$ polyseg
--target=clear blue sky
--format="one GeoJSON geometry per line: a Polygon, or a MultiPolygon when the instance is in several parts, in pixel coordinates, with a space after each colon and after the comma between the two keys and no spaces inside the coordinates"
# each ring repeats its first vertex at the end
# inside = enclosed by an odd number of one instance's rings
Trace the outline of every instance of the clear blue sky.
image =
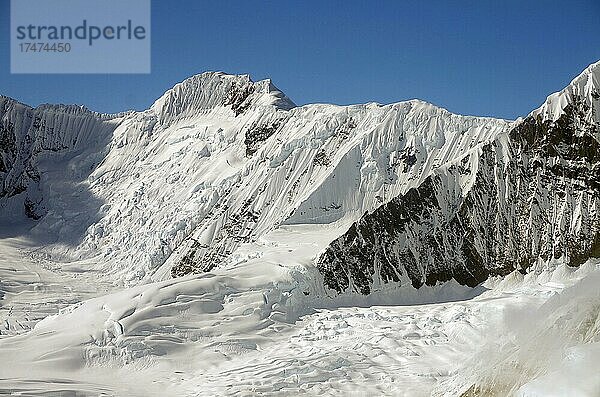
{"type": "Polygon", "coordinates": [[[249,73],[255,80],[268,77],[298,104],[321,102],[344,104],[371,102],[389,103],[414,98],[426,100],[457,113],[513,118],[524,115],[539,105],[548,94],[563,87],[588,64],[600,59],[600,0],[553,1],[493,0],[469,1],[248,1],[154,0],[152,14],[152,75],[10,75],[9,70],[9,0],[0,0],[0,93],[33,105],[41,103],[79,103],[97,111],[114,112],[129,109],[145,109],[167,89],[188,76],[208,70],[220,70],[230,73],[249,73]]]}

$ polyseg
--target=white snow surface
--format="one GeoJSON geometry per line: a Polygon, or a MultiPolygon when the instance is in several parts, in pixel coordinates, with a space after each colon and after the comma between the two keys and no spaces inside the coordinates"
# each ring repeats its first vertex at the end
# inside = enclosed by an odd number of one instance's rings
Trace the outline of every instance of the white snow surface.
{"type": "Polygon", "coordinates": [[[233,265],[205,274],[146,284],[104,295],[102,289],[90,293],[89,275],[46,261],[34,261],[16,249],[23,241],[2,241],[0,249],[10,254],[0,260],[5,297],[0,320],[13,324],[25,324],[26,330],[12,328],[0,337],[0,348],[4,364],[0,365],[0,392],[21,392],[25,395],[57,395],[59,391],[67,394],[148,396],[173,395],[191,396],[234,395],[390,395],[399,396],[458,395],[476,383],[500,391],[508,384],[519,396],[572,395],[591,396],[598,395],[597,350],[600,328],[598,284],[600,265],[591,261],[577,270],[561,265],[524,276],[516,273],[502,280],[492,280],[475,290],[451,283],[418,290],[405,286],[367,297],[352,294],[337,300],[318,293],[320,287],[306,261],[279,263],[290,249],[305,260],[319,248],[318,239],[323,230],[294,226],[281,230],[256,245],[243,247],[248,256],[233,265]],[[63,299],[66,286],[71,294],[90,299],[73,304],[63,299]],[[26,320],[14,317],[27,302],[26,320]],[[60,311],[47,317],[49,309],[60,311]]]}
{"type": "MultiPolygon", "coordinates": [[[[580,97],[587,106],[594,107],[593,95],[600,95],[599,89],[600,85],[600,61],[599,61],[588,66],[583,72],[573,79],[571,83],[561,91],[549,95],[543,105],[530,114],[535,117],[540,117],[544,120],[556,121],[561,115],[563,110],[568,103],[572,103],[574,96],[580,97]]],[[[586,121],[600,121],[600,109],[595,109],[589,116],[596,119],[586,121]]]]}
{"type": "MultiPolygon", "coordinates": [[[[40,175],[39,192],[34,197],[41,197],[48,212],[31,231],[54,259],[68,262],[79,261],[82,268],[92,267],[127,285],[135,285],[141,280],[164,279],[194,241],[216,246],[229,254],[234,253],[240,242],[252,241],[283,224],[335,224],[337,220],[352,221],[418,184],[434,170],[508,130],[513,123],[503,120],[455,115],[433,105],[417,100],[388,105],[371,104],[347,106],[317,104],[297,107],[267,80],[254,83],[247,77],[211,72],[195,76],[169,90],[147,111],[100,117],[91,113],[86,116],[99,127],[81,127],[62,114],[60,107],[35,110],[42,118],[53,120],[52,128],[38,133],[31,165],[40,175]],[[245,136],[252,128],[277,125],[276,130],[250,158],[246,153],[245,136]],[[222,105],[232,87],[253,87],[253,93],[242,103],[247,109],[237,116],[230,106],[222,105]],[[251,214],[259,216],[256,222],[232,221],[232,216],[251,214]],[[40,150],[50,144],[58,152],[40,150]]],[[[22,203],[29,191],[4,200],[0,218],[23,216],[22,203]]],[[[5,117],[17,117],[23,105],[16,106],[5,117]]]]}
{"type": "MultiPolygon", "coordinates": [[[[452,396],[481,391],[491,395],[544,396],[553,395],[600,396],[598,376],[600,326],[599,263],[591,260],[576,270],[559,263],[545,264],[526,276],[512,274],[503,279],[493,279],[474,289],[451,283],[414,290],[406,280],[384,285],[367,297],[350,293],[336,295],[325,289],[314,264],[315,257],[358,218],[418,184],[438,168],[465,157],[477,167],[477,148],[510,130],[514,122],[485,118],[460,116],[419,100],[387,105],[372,104],[341,106],[319,104],[298,107],[267,80],[254,83],[247,77],[210,72],[190,78],[165,93],[149,110],[102,116],[78,107],[48,105],[33,109],[3,97],[0,104],[19,135],[33,139],[31,160],[20,164],[3,184],[17,183],[21,172],[34,169],[40,176],[39,184],[0,203],[0,394],[42,395],[197,396],[230,395],[337,395],[452,396]],[[217,241],[223,255],[219,266],[206,273],[171,280],[170,271],[194,243],[212,244],[217,241]],[[37,222],[23,221],[22,207],[26,197],[41,202],[48,213],[37,222]],[[249,131],[271,126],[275,131],[248,156],[245,140],[249,131]],[[228,103],[233,86],[248,91],[234,102],[243,111],[238,114],[228,103]],[[24,127],[33,114],[43,120],[43,128],[35,133],[24,127]],[[253,214],[253,220],[237,221],[236,214],[253,214]]],[[[563,97],[598,87],[598,64],[594,64],[562,92],[551,96],[535,115],[555,119],[563,108],[563,97]]]]}

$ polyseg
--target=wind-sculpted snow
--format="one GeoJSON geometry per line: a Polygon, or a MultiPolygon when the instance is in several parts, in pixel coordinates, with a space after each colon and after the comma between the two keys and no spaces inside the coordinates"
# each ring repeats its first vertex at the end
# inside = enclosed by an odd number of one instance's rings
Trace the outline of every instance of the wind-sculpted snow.
{"type": "MultiPolygon", "coordinates": [[[[0,350],[5,361],[0,364],[0,392],[31,394],[87,393],[91,394],[164,395],[202,396],[209,395],[287,394],[332,394],[338,391],[371,395],[427,396],[435,389],[441,395],[459,395],[474,385],[481,390],[501,390],[504,385],[517,388],[524,383],[541,391],[544,384],[578,385],[580,391],[596,387],[594,347],[598,335],[597,308],[597,267],[591,262],[576,270],[563,265],[522,275],[516,271],[503,280],[496,279],[476,290],[453,283],[416,290],[407,284],[379,295],[348,294],[331,298],[317,293],[322,289],[318,277],[310,277],[309,259],[322,247],[323,230],[317,227],[295,226],[279,230],[258,244],[245,244],[242,252],[247,255],[236,264],[206,273],[141,285],[75,303],[53,302],[63,309],[32,325],[34,329],[12,336],[0,335],[0,350]],[[543,380],[561,367],[548,366],[550,356],[578,363],[567,379],[553,376],[554,383],[543,380]],[[554,334],[567,336],[549,347],[575,347],[565,356],[560,349],[549,351],[541,341],[555,341],[554,334]],[[519,320],[548,300],[547,309],[535,310],[534,323],[519,320]],[[527,370],[525,377],[510,364],[516,355],[527,370]],[[566,293],[550,298],[579,279],[584,280],[566,293]],[[539,353],[534,357],[520,347],[534,347],[539,353]],[[294,259],[285,256],[289,250],[294,250],[294,259]],[[572,313],[577,321],[570,323],[572,313]]],[[[58,282],[62,276],[72,290],[89,289],[88,274],[64,275],[64,267],[54,263],[37,281],[39,297],[49,303],[64,295],[56,288],[45,289],[48,275],[58,282]]],[[[15,273],[3,272],[3,281],[18,277],[25,258],[0,259],[1,268],[13,262],[15,273]]],[[[8,302],[14,307],[23,297],[17,286],[8,302]]],[[[29,315],[34,317],[49,306],[31,304],[29,315]]],[[[13,311],[2,307],[1,318],[17,320],[13,311]]],[[[36,297],[34,288],[25,287],[29,300],[36,297]]]]}
{"type": "MultiPolygon", "coordinates": [[[[463,396],[500,395],[524,397],[561,396],[595,396],[600,394],[600,378],[598,374],[600,343],[600,268],[597,264],[594,270],[568,288],[552,295],[541,306],[507,307],[500,326],[493,330],[478,353],[464,364],[457,374],[448,378],[436,386],[432,396],[463,396]]],[[[554,284],[563,282],[565,274],[558,268],[549,281],[554,284]]],[[[582,270],[594,269],[593,263],[586,263],[582,270]]]]}
{"type": "Polygon", "coordinates": [[[536,262],[559,258],[573,265],[579,265],[589,258],[600,256],[600,97],[597,84],[600,68],[598,64],[587,69],[564,93],[569,93],[567,102],[563,103],[560,116],[556,116],[556,110],[544,110],[555,104],[550,99],[543,107],[519,123],[507,134],[502,134],[492,142],[476,149],[464,157],[435,171],[423,183],[362,218],[352,226],[346,234],[335,240],[319,259],[319,268],[324,275],[326,285],[340,292],[351,289],[367,294],[382,284],[408,277],[414,286],[430,285],[454,279],[463,284],[475,286],[491,275],[504,275],[514,270],[525,272],[536,262]]]}
{"type": "Polygon", "coordinates": [[[294,103],[276,88],[268,79],[255,83],[251,81],[248,75],[229,75],[218,72],[207,72],[189,78],[173,87],[154,103],[150,110],[156,115],[160,124],[167,125],[186,118],[196,117],[200,114],[209,112],[220,107],[228,107],[237,117],[247,110],[251,111],[266,105],[288,110],[295,107],[294,103]]]}
{"type": "Polygon", "coordinates": [[[473,118],[453,115],[442,109],[417,101],[386,106],[366,105],[339,107],[328,105],[313,105],[292,109],[277,121],[277,130],[241,169],[238,178],[192,234],[186,245],[173,258],[182,257],[173,265],[173,275],[180,275],[201,270],[209,270],[228,258],[240,243],[252,241],[281,224],[327,224],[343,219],[357,219],[363,213],[377,207],[399,193],[416,184],[433,169],[483,141],[488,140],[507,127],[508,123],[491,119],[473,118]]]}
{"type": "Polygon", "coordinates": [[[295,105],[267,80],[254,83],[246,76],[206,73],[191,77],[165,93],[148,111],[109,116],[96,114],[75,106],[43,106],[35,110],[3,98],[2,139],[3,214],[24,214],[38,220],[31,233],[36,236],[53,236],[55,244],[45,250],[64,260],[102,261],[103,271],[129,283],[205,271],[228,262],[242,243],[252,242],[281,225],[314,224],[343,225],[366,216],[344,236],[337,240],[319,261],[328,286],[342,292],[350,286],[367,294],[373,286],[407,277],[416,286],[454,279],[473,286],[491,274],[503,274],[515,268],[525,271],[536,259],[563,255],[576,264],[597,250],[597,158],[597,68],[593,64],[564,91],[549,97],[545,105],[517,124],[499,120],[455,115],[418,100],[389,105],[295,105]],[[552,193],[560,186],[565,186],[565,199],[552,193]]]}
{"type": "MultiPolygon", "coordinates": [[[[56,257],[66,260],[102,260],[104,271],[130,283],[150,277],[161,278],[205,271],[226,262],[241,243],[250,242],[283,224],[330,224],[340,220],[356,220],[366,211],[371,211],[425,179],[434,169],[462,155],[480,143],[488,142],[511,126],[509,122],[486,118],[458,116],[419,100],[383,106],[375,104],[349,106],[313,105],[297,107],[267,80],[254,83],[246,76],[233,76],[220,73],[205,73],[186,80],[167,92],[146,112],[132,112],[113,117],[89,114],[89,123],[74,130],[67,121],[53,125],[55,133],[44,130],[38,134],[40,142],[63,137],[58,143],[66,151],[80,150],[86,156],[49,155],[50,172],[35,162],[30,168],[32,175],[40,174],[41,183],[53,191],[35,193],[35,188],[23,189],[23,196],[35,197],[21,204],[33,214],[41,201],[50,212],[47,217],[42,210],[35,217],[40,218],[33,231],[38,236],[57,236],[55,245],[45,249],[56,257]],[[57,191],[58,185],[74,187],[57,191]],[[92,204],[76,205],[78,199],[92,204]]],[[[12,147],[20,155],[28,149],[12,147]]]]}
{"type": "MultiPolygon", "coordinates": [[[[29,234],[47,244],[45,250],[58,259],[69,261],[102,257],[104,270],[125,280],[138,280],[162,263],[237,179],[241,165],[246,161],[243,136],[251,125],[269,124],[293,104],[267,80],[253,84],[247,76],[232,76],[219,73],[206,73],[187,80],[170,90],[147,111],[108,115],[97,114],[76,106],[42,106],[34,110],[2,96],[0,118],[0,170],[2,219],[18,224],[26,216],[38,220],[29,234]]],[[[267,136],[247,144],[258,148],[267,136]]]]}
{"type": "Polygon", "coordinates": [[[53,105],[43,105],[34,109],[6,97],[0,97],[0,204],[2,219],[17,221],[24,215],[30,218],[39,219],[53,209],[49,197],[51,187],[45,184],[48,180],[45,174],[51,173],[58,162],[65,163],[70,160],[77,164],[77,168],[66,169],[60,175],[61,182],[82,181],[101,160],[103,150],[118,122],[118,116],[103,115],[91,112],[81,106],[53,105]],[[83,156],[84,152],[92,156],[83,156]]]}
{"type": "Polygon", "coordinates": [[[75,106],[43,106],[33,109],[2,96],[0,103],[1,234],[16,238],[0,240],[0,394],[212,395],[361,393],[367,395],[471,395],[509,391],[524,395],[548,395],[548,387],[596,395],[598,319],[597,266],[600,247],[600,157],[598,63],[524,119],[515,122],[455,115],[418,99],[389,105],[309,105],[297,107],[268,81],[252,82],[248,77],[205,72],[171,88],[146,111],[103,116],[75,106]],[[526,332],[512,332],[515,323],[509,313],[513,307],[532,317],[526,332]],[[527,357],[531,350],[543,351],[546,339],[560,352],[527,357]]]}

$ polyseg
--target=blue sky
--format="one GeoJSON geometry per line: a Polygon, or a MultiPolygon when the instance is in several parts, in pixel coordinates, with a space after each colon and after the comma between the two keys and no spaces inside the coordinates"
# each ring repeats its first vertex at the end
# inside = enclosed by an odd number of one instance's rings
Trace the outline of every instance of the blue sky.
{"type": "Polygon", "coordinates": [[[9,71],[9,0],[0,0],[0,93],[33,105],[41,103],[79,103],[97,111],[114,112],[130,109],[146,109],[166,90],[188,76],[208,70],[220,70],[230,73],[248,73],[256,80],[270,77],[276,85],[298,104],[321,102],[343,104],[372,102],[387,103],[416,98],[428,101],[457,113],[512,118],[524,115],[539,105],[548,94],[560,89],[589,64],[600,59],[600,0],[552,1],[352,1],[247,1],[154,0],[152,7],[152,73],[148,75],[11,75],[9,71]]]}

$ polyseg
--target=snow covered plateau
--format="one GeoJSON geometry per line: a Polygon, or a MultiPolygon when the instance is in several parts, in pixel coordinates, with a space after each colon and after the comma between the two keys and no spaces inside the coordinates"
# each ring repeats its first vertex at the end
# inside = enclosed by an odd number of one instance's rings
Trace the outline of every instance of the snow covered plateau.
{"type": "Polygon", "coordinates": [[[103,115],[75,105],[44,105],[34,108],[0,95],[0,395],[45,396],[385,395],[400,396],[600,396],[600,62],[590,65],[564,89],[550,96],[538,109],[515,121],[456,115],[419,99],[382,106],[375,103],[347,106],[320,104],[297,106],[268,80],[253,82],[248,76],[208,72],[190,78],[170,89],[146,111],[103,115]]]}

